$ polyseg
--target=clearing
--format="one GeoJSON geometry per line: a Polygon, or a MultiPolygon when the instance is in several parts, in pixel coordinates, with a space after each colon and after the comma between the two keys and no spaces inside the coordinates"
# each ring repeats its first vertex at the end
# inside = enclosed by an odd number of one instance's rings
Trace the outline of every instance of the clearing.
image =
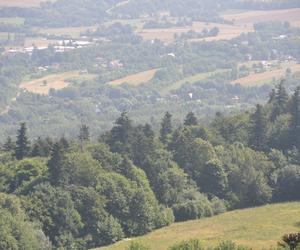
{"type": "Polygon", "coordinates": [[[209,72],[202,73],[196,74],[192,76],[184,78],[162,89],[161,93],[164,95],[168,94],[171,91],[179,89],[179,88],[185,84],[193,84],[199,81],[205,80],[206,79],[217,74],[222,73],[228,72],[230,70],[224,69],[217,69],[217,70],[209,72]]]}
{"type": "Polygon", "coordinates": [[[19,87],[33,93],[40,94],[45,94],[45,95],[49,94],[50,89],[60,90],[70,85],[69,79],[78,79],[85,80],[92,79],[96,76],[89,74],[82,74],[81,75],[79,71],[69,71],[71,72],[67,72],[59,74],[52,74],[41,78],[35,79],[21,83],[19,87]]]}
{"type": "MultiPolygon", "coordinates": [[[[49,2],[49,0],[4,0],[0,0],[0,7],[37,7],[43,2],[49,2]]],[[[56,0],[50,0],[50,1],[54,2],[56,0]]]]}
{"type": "Polygon", "coordinates": [[[129,85],[136,86],[149,82],[154,76],[157,70],[158,69],[153,69],[151,70],[145,71],[130,75],[127,76],[123,78],[108,82],[109,85],[114,86],[120,85],[124,83],[128,83],[129,85]]]}
{"type": "Polygon", "coordinates": [[[240,84],[245,86],[249,86],[266,84],[270,83],[274,80],[278,80],[286,74],[287,69],[291,69],[291,73],[295,73],[300,71],[300,64],[297,64],[294,62],[290,63],[287,63],[280,65],[280,68],[274,68],[261,73],[251,73],[247,76],[240,78],[236,80],[232,81],[232,84],[240,84]]]}
{"type": "MultiPolygon", "coordinates": [[[[277,243],[285,233],[300,232],[300,202],[295,202],[291,203],[287,203],[268,205],[261,207],[232,211],[214,217],[180,223],[176,223],[168,227],[157,230],[145,236],[136,239],[146,244],[153,250],[166,250],[171,245],[180,241],[190,239],[200,239],[206,246],[214,246],[221,241],[231,240],[237,243],[257,249],[268,249],[272,246],[276,247],[277,243]]],[[[123,250],[129,245],[131,240],[128,239],[107,247],[100,248],[97,250],[123,250]]]]}
{"type": "Polygon", "coordinates": [[[269,11],[249,11],[241,13],[229,14],[222,15],[223,18],[227,20],[234,21],[235,25],[253,25],[253,24],[258,22],[275,21],[282,21],[280,22],[286,21],[291,23],[291,25],[295,26],[300,27],[300,8],[294,8],[292,9],[271,10],[269,11]]]}

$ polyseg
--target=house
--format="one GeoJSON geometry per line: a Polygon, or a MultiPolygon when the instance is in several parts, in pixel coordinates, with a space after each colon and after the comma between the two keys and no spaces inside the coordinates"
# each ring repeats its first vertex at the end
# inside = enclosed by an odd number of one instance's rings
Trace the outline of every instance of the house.
{"type": "Polygon", "coordinates": [[[119,69],[123,67],[123,62],[122,64],[120,60],[113,60],[108,63],[108,68],[111,70],[115,70],[119,69]]]}

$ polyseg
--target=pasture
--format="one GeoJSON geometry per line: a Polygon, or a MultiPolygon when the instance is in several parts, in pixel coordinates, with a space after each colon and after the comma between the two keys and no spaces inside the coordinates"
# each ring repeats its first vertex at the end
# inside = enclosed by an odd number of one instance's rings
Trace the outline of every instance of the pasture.
{"type": "Polygon", "coordinates": [[[250,11],[239,13],[230,14],[226,14],[222,15],[223,18],[230,21],[233,21],[235,25],[245,26],[246,25],[253,25],[253,24],[258,22],[275,21],[281,21],[281,22],[285,21],[290,22],[292,26],[293,25],[299,27],[300,27],[300,8],[296,8],[292,9],[271,10],[267,11],[250,11]]]}
{"type": "Polygon", "coordinates": [[[80,72],[76,71],[69,71],[71,72],[67,72],[59,74],[53,74],[40,78],[27,81],[25,81],[19,85],[20,88],[32,93],[48,95],[51,88],[52,89],[59,90],[69,86],[70,82],[70,79],[80,79],[85,80],[92,79],[96,76],[87,74],[81,75],[80,72]]]}
{"type": "Polygon", "coordinates": [[[292,74],[300,71],[300,64],[296,64],[295,62],[292,63],[288,63],[282,64],[277,68],[273,68],[264,72],[260,73],[251,73],[247,76],[240,78],[236,80],[232,81],[232,84],[240,84],[245,86],[249,86],[265,84],[271,83],[273,80],[277,80],[285,76],[287,69],[290,69],[292,74]]]}
{"type": "Polygon", "coordinates": [[[180,223],[176,223],[168,227],[157,230],[145,236],[139,237],[135,239],[127,239],[113,245],[106,247],[98,248],[98,250],[125,250],[132,240],[137,240],[149,246],[153,250],[166,250],[172,245],[183,240],[192,239],[200,239],[205,246],[214,246],[221,241],[231,240],[239,244],[258,249],[268,249],[273,246],[276,247],[278,242],[285,233],[300,232],[300,202],[287,203],[268,205],[260,207],[233,211],[209,218],[180,223]]]}
{"type": "Polygon", "coordinates": [[[154,69],[146,71],[145,71],[130,75],[127,76],[113,81],[110,81],[108,84],[112,86],[115,86],[120,85],[126,83],[133,86],[137,86],[141,84],[149,82],[154,76],[157,70],[158,69],[154,69]]]}
{"type": "MultiPolygon", "coordinates": [[[[4,0],[0,0],[0,7],[26,7],[37,7],[43,2],[49,2],[49,0],[4,0]]],[[[50,0],[50,1],[54,2],[56,0],[50,0]]]]}

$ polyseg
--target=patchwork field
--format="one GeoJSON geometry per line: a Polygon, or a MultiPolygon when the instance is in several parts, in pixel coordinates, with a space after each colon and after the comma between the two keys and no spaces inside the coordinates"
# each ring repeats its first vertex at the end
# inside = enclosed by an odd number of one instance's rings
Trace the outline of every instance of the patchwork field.
{"type": "Polygon", "coordinates": [[[285,64],[280,67],[282,68],[276,69],[272,69],[262,73],[256,73],[258,74],[252,73],[245,77],[240,78],[232,82],[232,84],[240,84],[246,86],[260,85],[263,84],[271,83],[274,79],[277,80],[284,76],[288,68],[291,69],[292,74],[293,73],[298,72],[300,71],[300,64],[292,63],[293,64],[289,63],[290,64],[285,64]]]}
{"type": "Polygon", "coordinates": [[[250,25],[258,22],[273,21],[287,21],[291,23],[292,25],[300,27],[300,8],[295,8],[293,9],[274,10],[268,11],[249,11],[240,13],[228,14],[224,14],[222,17],[227,20],[234,21],[235,25],[250,25]]]}
{"type": "MultiPolygon", "coordinates": [[[[176,223],[168,227],[153,232],[145,236],[135,239],[149,246],[153,250],[167,250],[169,246],[180,241],[190,239],[200,239],[207,246],[215,246],[219,241],[231,240],[237,243],[257,249],[269,249],[271,246],[276,247],[277,243],[285,233],[300,232],[300,201],[293,203],[288,203],[269,205],[261,207],[234,211],[230,212],[210,218],[203,219],[181,223],[176,223]]],[[[127,239],[111,246],[100,248],[97,250],[124,250],[130,243],[131,239],[127,239]]]]}
{"type": "Polygon", "coordinates": [[[111,80],[108,84],[112,86],[115,86],[120,85],[124,83],[128,83],[128,84],[133,86],[137,86],[143,83],[146,83],[151,80],[154,76],[157,70],[158,69],[153,69],[151,70],[150,70],[142,72],[135,74],[130,75],[123,78],[112,81],[111,80]]]}
{"type": "Polygon", "coordinates": [[[40,78],[28,81],[21,83],[19,87],[33,93],[42,94],[43,94],[47,95],[51,89],[59,90],[69,86],[70,82],[67,80],[72,79],[91,79],[95,77],[96,76],[87,74],[82,75],[77,71],[69,71],[71,72],[67,72],[60,74],[54,74],[50,75],[40,78]]]}
{"type": "MultiPolygon", "coordinates": [[[[0,7],[36,7],[40,5],[40,3],[48,1],[49,3],[49,0],[4,0],[0,0],[0,7]]],[[[54,2],[56,0],[50,0],[50,1],[54,2]]]]}

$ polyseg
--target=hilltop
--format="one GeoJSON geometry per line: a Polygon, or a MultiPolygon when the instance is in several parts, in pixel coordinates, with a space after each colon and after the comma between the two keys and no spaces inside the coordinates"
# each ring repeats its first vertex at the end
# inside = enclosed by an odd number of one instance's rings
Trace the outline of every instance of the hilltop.
{"type": "MultiPolygon", "coordinates": [[[[267,248],[272,246],[276,246],[282,235],[289,232],[296,232],[300,230],[300,202],[286,203],[268,205],[261,207],[232,211],[214,217],[174,224],[170,226],[153,232],[145,236],[137,238],[137,240],[143,242],[152,249],[159,250],[164,250],[175,243],[184,240],[193,238],[202,240],[205,245],[214,246],[221,241],[231,240],[237,243],[257,249],[267,248]]],[[[129,245],[132,240],[127,239],[108,247],[98,248],[98,250],[123,250],[129,245]]]]}

